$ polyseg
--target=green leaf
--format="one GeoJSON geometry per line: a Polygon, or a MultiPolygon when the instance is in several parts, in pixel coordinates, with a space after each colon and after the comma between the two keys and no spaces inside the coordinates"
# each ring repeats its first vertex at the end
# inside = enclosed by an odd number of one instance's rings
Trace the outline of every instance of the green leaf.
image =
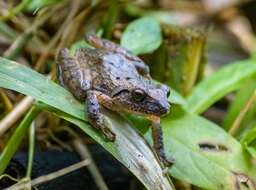
{"type": "Polygon", "coordinates": [[[246,132],[241,140],[241,142],[242,144],[249,153],[253,158],[256,158],[256,127],[253,128],[246,132]]]}
{"type": "Polygon", "coordinates": [[[105,113],[105,114],[111,125],[111,129],[116,133],[117,138],[115,142],[108,142],[104,141],[101,135],[85,121],[87,119],[84,115],[84,105],[76,100],[74,98],[69,92],[44,76],[30,69],[15,62],[0,57],[0,87],[11,89],[33,97],[37,100],[47,104],[45,108],[51,111],[55,110],[57,115],[73,123],[79,127],[89,135],[97,142],[101,145],[121,162],[149,189],[155,190],[159,189],[173,189],[167,177],[162,174],[162,170],[153,153],[140,135],[138,135],[128,122],[121,117],[113,113],[105,113]]]}
{"type": "MultiPolygon", "coordinates": [[[[243,84],[236,95],[235,99],[233,100],[231,105],[230,105],[227,113],[223,121],[222,127],[226,129],[228,131],[234,122],[241,111],[246,105],[251,97],[255,92],[254,92],[256,88],[256,78],[251,78],[243,84]]],[[[244,128],[246,127],[242,121],[240,128],[239,126],[239,131],[244,128]]],[[[249,113],[245,114],[248,115],[248,114],[249,113]]],[[[253,118],[253,113],[252,116],[253,118]]]]}
{"type": "Polygon", "coordinates": [[[235,63],[234,63],[224,67],[198,84],[192,91],[192,92],[187,98],[188,105],[187,109],[193,113],[202,113],[214,103],[229,93],[241,87],[245,80],[252,76],[256,74],[256,65],[254,60],[249,59],[235,63]]]}
{"type": "Polygon", "coordinates": [[[169,98],[168,96],[168,100],[169,100],[171,104],[181,105],[185,107],[187,106],[187,104],[186,99],[177,92],[175,90],[171,89],[171,92],[169,98]]]}
{"type": "MultiPolygon", "coordinates": [[[[250,186],[251,180],[256,180],[256,169],[253,164],[253,162],[243,150],[239,142],[238,142],[218,126],[203,118],[190,113],[187,113],[176,106],[172,109],[171,114],[161,120],[161,123],[163,127],[164,143],[168,156],[172,156],[175,158],[175,162],[169,171],[172,176],[178,179],[184,180],[190,183],[206,189],[227,190],[232,189],[239,189],[235,185],[244,186],[239,181],[237,174],[243,174],[244,176],[249,178],[248,186],[250,186]]],[[[145,136],[148,137],[149,133],[145,136]]]]}
{"type": "Polygon", "coordinates": [[[161,31],[159,23],[154,19],[149,17],[143,17],[132,22],[128,25],[123,34],[121,40],[121,45],[126,48],[130,50],[134,53],[137,54],[141,54],[150,53],[157,49],[160,45],[162,41],[161,31]]]}

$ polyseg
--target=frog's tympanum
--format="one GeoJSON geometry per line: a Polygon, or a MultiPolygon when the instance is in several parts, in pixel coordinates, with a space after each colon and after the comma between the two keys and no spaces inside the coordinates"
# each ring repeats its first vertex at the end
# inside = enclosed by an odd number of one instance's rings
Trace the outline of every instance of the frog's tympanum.
{"type": "Polygon", "coordinates": [[[92,35],[87,35],[87,41],[96,49],[84,48],[78,49],[74,55],[71,55],[68,49],[62,49],[59,53],[57,58],[59,79],[61,85],[65,87],[78,99],[82,101],[86,101],[86,108],[89,121],[94,127],[101,131],[104,136],[110,141],[114,141],[116,136],[107,125],[104,116],[101,112],[102,107],[118,112],[126,112],[133,113],[145,116],[152,121],[152,131],[155,150],[159,158],[165,165],[169,165],[170,161],[166,157],[164,151],[161,126],[160,125],[160,117],[168,113],[170,108],[167,98],[169,94],[169,88],[162,84],[157,84],[150,78],[148,66],[139,58],[120,46],[110,41],[98,38],[92,35]]]}

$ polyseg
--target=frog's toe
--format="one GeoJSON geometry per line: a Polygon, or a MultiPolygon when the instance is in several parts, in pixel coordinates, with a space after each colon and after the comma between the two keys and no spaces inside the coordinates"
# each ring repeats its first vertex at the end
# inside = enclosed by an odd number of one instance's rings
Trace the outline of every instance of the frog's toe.
{"type": "Polygon", "coordinates": [[[161,162],[165,165],[163,166],[170,167],[174,164],[175,160],[174,158],[160,158],[161,162]]]}
{"type": "Polygon", "coordinates": [[[109,128],[105,128],[103,131],[104,136],[106,139],[107,140],[112,142],[115,141],[116,137],[115,133],[110,130],[109,128]]]}

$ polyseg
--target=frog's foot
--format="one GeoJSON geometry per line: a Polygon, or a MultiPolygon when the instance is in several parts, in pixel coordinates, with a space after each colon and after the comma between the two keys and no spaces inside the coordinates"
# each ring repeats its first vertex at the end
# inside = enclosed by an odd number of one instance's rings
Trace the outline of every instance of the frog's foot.
{"type": "Polygon", "coordinates": [[[102,113],[100,113],[100,107],[99,103],[97,99],[96,93],[93,91],[88,91],[87,94],[87,105],[88,119],[89,121],[92,125],[94,127],[101,131],[103,135],[106,139],[110,141],[114,141],[116,136],[111,130],[108,126],[108,122],[107,121],[102,113]]]}
{"type": "Polygon", "coordinates": [[[164,156],[165,157],[161,157],[159,156],[160,161],[165,165],[163,166],[170,167],[174,164],[175,160],[175,159],[171,157],[172,158],[167,158],[164,156]]]}
{"type": "Polygon", "coordinates": [[[107,141],[114,142],[116,138],[116,137],[115,133],[111,131],[108,127],[103,127],[102,130],[104,136],[107,141]]]}

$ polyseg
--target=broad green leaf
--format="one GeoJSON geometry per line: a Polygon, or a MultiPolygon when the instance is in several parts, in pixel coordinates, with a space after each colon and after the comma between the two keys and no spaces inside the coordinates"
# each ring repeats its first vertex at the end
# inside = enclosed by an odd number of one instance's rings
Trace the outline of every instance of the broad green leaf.
{"type": "Polygon", "coordinates": [[[234,63],[224,67],[198,84],[192,91],[192,93],[188,96],[187,101],[188,104],[187,109],[193,113],[202,113],[214,103],[229,93],[241,87],[245,80],[252,76],[256,74],[256,63],[251,59],[240,61],[241,62],[234,63]]]}
{"type": "Polygon", "coordinates": [[[130,50],[134,53],[137,54],[141,54],[150,53],[157,49],[160,45],[162,41],[161,31],[160,26],[158,22],[152,18],[148,17],[143,17],[132,22],[128,25],[123,34],[121,40],[121,45],[126,48],[130,50]]]}
{"type": "Polygon", "coordinates": [[[129,123],[120,117],[113,113],[106,113],[106,116],[110,122],[112,130],[116,133],[117,137],[116,141],[113,143],[104,141],[101,135],[85,121],[87,117],[84,117],[84,105],[73,98],[71,94],[63,88],[44,76],[30,69],[15,62],[0,57],[0,87],[11,89],[33,97],[37,100],[49,105],[47,109],[55,108],[59,110],[56,114],[73,123],[79,127],[89,135],[97,142],[101,145],[121,162],[149,189],[155,190],[166,189],[173,189],[167,177],[162,174],[162,170],[154,155],[142,137],[136,133],[129,123]]]}
{"type": "Polygon", "coordinates": [[[169,171],[173,177],[183,180],[206,189],[222,190],[239,189],[236,185],[243,186],[239,181],[237,174],[241,174],[250,179],[248,182],[248,186],[250,186],[251,180],[256,180],[256,169],[253,162],[243,150],[239,142],[226,133],[223,129],[203,118],[186,112],[177,107],[173,107],[171,114],[161,120],[161,123],[163,127],[164,138],[164,142],[167,153],[169,156],[173,156],[176,160],[173,167],[169,171]]]}

